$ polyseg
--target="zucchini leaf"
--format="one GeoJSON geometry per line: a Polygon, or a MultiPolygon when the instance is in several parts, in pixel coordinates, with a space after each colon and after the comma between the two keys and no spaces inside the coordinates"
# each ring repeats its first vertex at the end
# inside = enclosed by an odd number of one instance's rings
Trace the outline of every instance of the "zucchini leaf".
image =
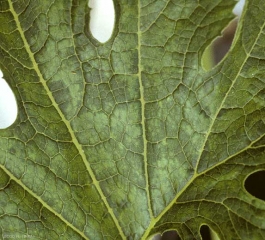
{"type": "Polygon", "coordinates": [[[223,61],[210,71],[202,69],[201,58],[204,50],[233,18],[232,9],[236,2],[225,0],[156,0],[114,0],[116,17],[114,30],[111,39],[103,44],[94,39],[89,30],[89,9],[87,0],[0,0],[0,66],[6,80],[16,96],[19,112],[15,124],[0,132],[0,238],[29,237],[33,239],[92,239],[146,239],[159,232],[174,228],[183,240],[200,239],[200,226],[207,225],[223,240],[250,239],[260,240],[265,239],[265,203],[247,192],[244,186],[245,179],[254,172],[265,169],[265,38],[264,23],[265,1],[255,0],[248,1],[243,14],[231,49],[223,61]]]}

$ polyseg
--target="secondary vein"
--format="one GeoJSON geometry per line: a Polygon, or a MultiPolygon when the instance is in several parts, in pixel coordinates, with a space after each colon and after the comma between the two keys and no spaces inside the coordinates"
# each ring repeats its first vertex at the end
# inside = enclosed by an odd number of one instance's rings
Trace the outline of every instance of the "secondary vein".
{"type": "Polygon", "coordinates": [[[243,149],[236,153],[227,157],[227,158],[208,168],[204,171],[200,173],[197,173],[198,164],[202,154],[202,152],[204,148],[210,134],[213,126],[218,115],[227,98],[242,70],[245,64],[258,40],[260,35],[261,35],[263,30],[265,27],[265,21],[264,23],[260,29],[259,33],[257,35],[256,39],[248,53],[246,53],[246,56],[239,69],[235,78],[223,99],[213,118],[208,131],[206,135],[205,140],[203,144],[201,149],[201,153],[198,157],[196,169],[193,176],[191,178],[187,183],[185,187],[179,191],[175,197],[159,215],[151,221],[148,231],[144,234],[143,239],[147,238],[150,232],[150,231],[155,225],[169,210],[177,201],[177,200],[186,190],[193,182],[196,178],[202,175],[220,165],[223,164],[234,157],[248,149],[250,149],[253,144],[254,143],[261,139],[264,136],[261,136],[243,149]]]}
{"type": "Polygon", "coordinates": [[[145,119],[145,105],[146,103],[144,97],[144,87],[142,82],[142,78],[141,71],[142,71],[141,64],[141,31],[140,27],[141,19],[141,5],[140,0],[138,0],[138,75],[140,90],[140,96],[141,106],[142,112],[141,110],[142,121],[141,121],[143,133],[144,153],[145,174],[146,182],[146,189],[148,201],[148,208],[150,216],[151,219],[155,218],[154,217],[151,205],[151,201],[149,185],[148,168],[147,149],[147,140],[145,124],[146,124],[145,119]]]}
{"type": "MultiPolygon", "coordinates": [[[[81,144],[79,143],[69,122],[65,117],[54,98],[51,92],[48,87],[46,82],[44,79],[32,52],[31,51],[28,43],[26,39],[18,18],[18,16],[14,9],[13,5],[11,1],[12,0],[8,0],[10,8],[10,10],[14,17],[17,27],[22,39],[26,50],[29,55],[31,62],[32,60],[33,67],[37,74],[48,96],[52,103],[52,104],[60,116],[62,120],[66,126],[71,136],[73,142],[75,146],[78,150],[88,171],[97,190],[101,198],[109,212],[117,228],[122,239],[126,239],[126,236],[125,236],[119,223],[102,190],[100,187],[99,183],[96,178],[95,175],[88,162],[83,149],[82,148],[81,144]]],[[[71,226],[74,228],[74,226],[70,225],[71,226]]]]}
{"type": "Polygon", "coordinates": [[[19,179],[14,176],[6,167],[1,164],[1,168],[10,178],[10,179],[14,181],[18,184],[26,191],[32,196],[36,199],[47,209],[59,218],[68,226],[71,228],[86,240],[88,240],[90,239],[86,236],[85,236],[84,232],[83,232],[78,229],[72,224],[65,219],[62,215],[58,213],[52,208],[36,194],[30,189],[19,179]]]}

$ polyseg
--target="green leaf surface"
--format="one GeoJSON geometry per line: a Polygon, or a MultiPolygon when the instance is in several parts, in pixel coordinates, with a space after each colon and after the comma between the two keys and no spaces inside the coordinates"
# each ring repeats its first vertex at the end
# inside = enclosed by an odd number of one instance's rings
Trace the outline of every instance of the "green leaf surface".
{"type": "Polygon", "coordinates": [[[183,240],[200,239],[200,226],[207,225],[216,232],[221,240],[251,239],[256,240],[265,239],[265,202],[250,195],[244,187],[244,181],[252,173],[265,168],[265,36],[264,23],[265,1],[253,0],[247,2],[232,48],[224,60],[209,72],[201,67],[201,58],[205,49],[233,17],[231,10],[236,2],[225,0],[156,0],[115,0],[116,23],[112,37],[107,43],[101,44],[89,32],[89,10],[87,0],[0,0],[0,66],[16,97],[19,110],[16,122],[10,128],[0,131],[0,239],[9,236],[29,236],[33,239],[88,239],[92,240],[111,239],[146,239],[158,232],[175,229],[183,240]]]}

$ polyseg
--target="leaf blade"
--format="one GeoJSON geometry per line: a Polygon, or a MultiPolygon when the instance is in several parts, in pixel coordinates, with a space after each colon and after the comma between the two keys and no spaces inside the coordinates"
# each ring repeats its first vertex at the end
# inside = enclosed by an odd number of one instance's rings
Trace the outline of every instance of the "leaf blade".
{"type": "MultiPolygon", "coordinates": [[[[171,228],[177,229],[182,237],[200,239],[198,226],[204,221],[225,239],[227,233],[236,240],[245,235],[252,238],[252,232],[258,230],[256,237],[263,236],[263,227],[257,224],[259,216],[243,219],[235,207],[237,203],[253,212],[258,208],[263,216],[263,206],[252,202],[252,198],[248,196],[242,186],[238,186],[237,177],[242,183],[245,176],[255,169],[263,167],[264,105],[262,98],[264,82],[259,69],[256,73],[255,88],[245,92],[251,81],[241,78],[254,72],[248,70],[248,65],[262,67],[260,50],[258,46],[262,44],[264,22],[257,15],[255,19],[260,25],[252,30],[258,35],[250,41],[243,41],[246,30],[242,25],[232,50],[222,63],[206,74],[200,66],[200,58],[206,46],[219,33],[222,26],[231,19],[232,2],[203,0],[196,4],[183,1],[160,1],[153,3],[146,1],[131,2],[123,1],[115,2],[117,17],[116,27],[110,41],[103,45],[99,44],[88,31],[86,21],[89,15],[86,1],[76,0],[72,2],[46,1],[38,6],[33,2],[14,2],[12,12],[17,14],[9,29],[7,24],[1,25],[1,65],[18,99],[21,114],[13,127],[1,132],[1,156],[12,161],[1,160],[2,166],[36,196],[41,196],[41,202],[47,202],[48,206],[85,238],[98,239],[145,239],[151,234],[171,228]],[[23,41],[13,42],[16,31],[13,22],[21,25],[19,31],[23,41]],[[234,227],[249,224],[250,231],[237,231],[234,227]],[[219,213],[215,208],[230,220],[221,222],[223,218],[214,219],[219,213]],[[230,181],[232,185],[230,191],[226,191],[224,184],[230,181]],[[241,162],[255,161],[256,167],[241,162]],[[224,21],[216,27],[217,16],[224,21]],[[248,50],[244,53],[239,53],[244,46],[248,50]],[[185,210],[192,216],[185,217],[185,210]],[[242,91],[247,100],[242,100],[242,91]],[[235,70],[230,66],[236,63],[235,70]]],[[[54,238],[70,238],[71,233],[60,233],[54,229],[54,238]]],[[[7,15],[4,3],[1,14],[7,15]]],[[[40,213],[40,222],[47,222],[40,213]]],[[[249,21],[254,19],[248,11],[249,21]]],[[[39,227],[35,235],[43,232],[39,227]]],[[[257,5],[251,3],[249,9],[257,5]]]]}

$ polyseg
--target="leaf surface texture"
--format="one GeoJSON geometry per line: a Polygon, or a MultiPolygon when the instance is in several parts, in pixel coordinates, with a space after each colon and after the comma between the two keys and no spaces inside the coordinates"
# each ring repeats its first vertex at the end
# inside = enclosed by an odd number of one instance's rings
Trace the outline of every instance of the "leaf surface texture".
{"type": "Polygon", "coordinates": [[[256,0],[248,2],[241,20],[232,48],[226,57],[218,66],[207,72],[201,67],[201,57],[205,49],[233,17],[231,10],[236,2],[223,0],[212,1],[208,0],[191,1],[177,0],[143,0],[135,1],[115,0],[116,24],[112,37],[107,43],[101,44],[89,32],[89,13],[88,2],[84,0],[66,0],[29,1],[0,0],[0,66],[6,79],[16,96],[19,112],[16,122],[10,128],[0,131],[0,234],[29,235],[34,239],[146,239],[153,234],[175,228],[182,239],[200,239],[200,225],[209,225],[221,239],[265,239],[265,202],[250,195],[244,188],[244,180],[252,173],[265,168],[265,105],[264,101],[265,91],[265,43],[264,20],[265,2],[256,0]]]}

